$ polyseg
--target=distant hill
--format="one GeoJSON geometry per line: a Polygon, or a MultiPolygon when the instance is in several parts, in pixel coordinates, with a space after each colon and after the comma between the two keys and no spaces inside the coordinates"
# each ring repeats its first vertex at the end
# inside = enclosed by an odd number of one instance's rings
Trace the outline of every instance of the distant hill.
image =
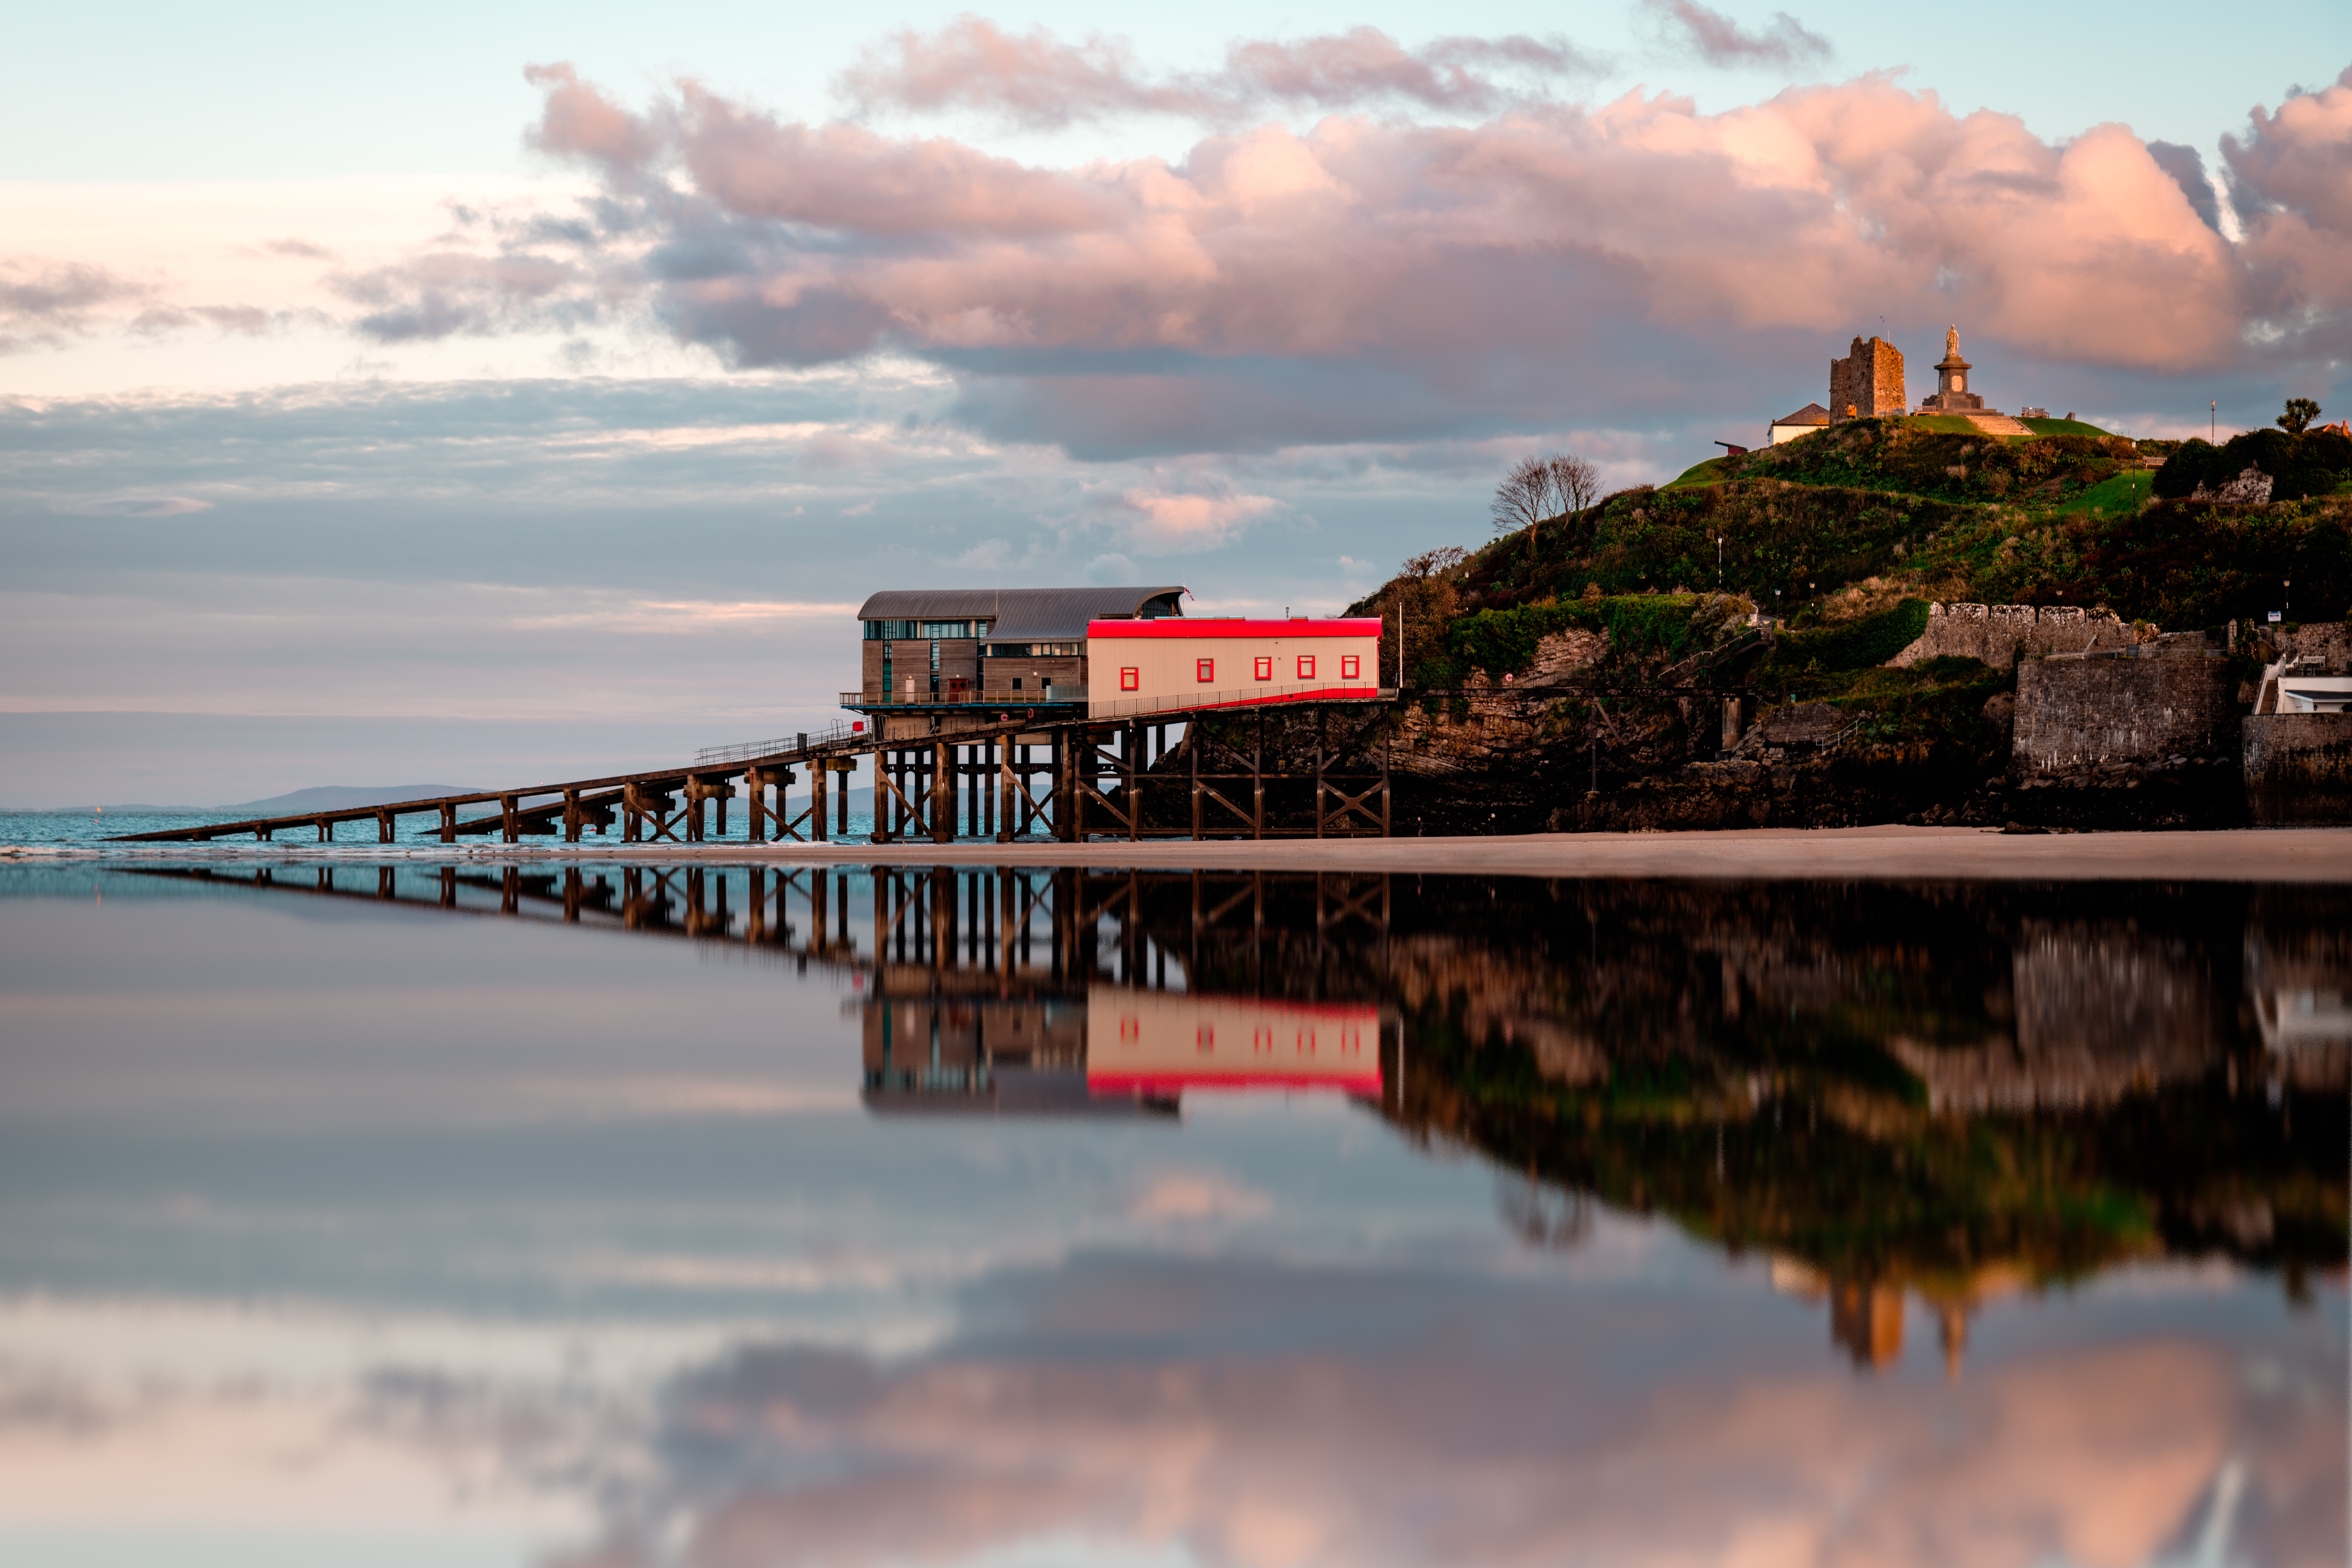
{"type": "Polygon", "coordinates": [[[257,817],[292,815],[299,812],[344,810],[409,800],[478,793],[478,787],[435,784],[390,786],[315,786],[268,798],[219,806],[213,810],[257,817]]]}

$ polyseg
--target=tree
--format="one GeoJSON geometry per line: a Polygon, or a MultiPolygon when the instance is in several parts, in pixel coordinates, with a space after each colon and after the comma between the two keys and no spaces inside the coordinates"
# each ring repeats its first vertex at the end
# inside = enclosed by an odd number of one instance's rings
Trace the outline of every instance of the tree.
{"type": "Polygon", "coordinates": [[[1526,530],[1530,533],[1531,548],[1538,541],[1538,530],[1543,518],[1553,513],[1556,503],[1555,483],[1550,458],[1532,455],[1516,461],[1497,488],[1489,508],[1497,536],[1526,530]]]}
{"type": "Polygon", "coordinates": [[[2296,397],[2286,400],[2284,413],[2276,421],[2277,426],[2291,435],[2302,436],[2322,411],[2321,407],[2315,400],[2305,397],[2296,397]]]}
{"type": "Polygon", "coordinates": [[[1414,578],[1423,580],[1447,573],[1468,559],[1467,551],[1451,545],[1439,547],[1409,558],[1402,563],[1402,572],[1414,578]]]}
{"type": "Polygon", "coordinates": [[[1560,453],[1549,458],[1554,493],[1565,513],[1580,518],[1600,499],[1601,488],[1599,470],[1590,461],[1573,454],[1560,453]]]}

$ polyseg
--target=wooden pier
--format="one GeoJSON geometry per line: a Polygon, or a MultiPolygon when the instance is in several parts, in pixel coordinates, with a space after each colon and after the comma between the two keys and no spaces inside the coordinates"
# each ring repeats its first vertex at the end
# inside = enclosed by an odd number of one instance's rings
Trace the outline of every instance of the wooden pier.
{"type": "Polygon", "coordinates": [[[509,844],[560,835],[567,844],[621,826],[621,842],[691,844],[727,835],[729,802],[744,800],[750,842],[825,842],[848,835],[848,775],[862,756],[874,758],[874,843],[1047,837],[1056,840],[1386,837],[1391,830],[1389,749],[1396,694],[1286,700],[1277,709],[1287,717],[1312,716],[1316,738],[1307,767],[1271,765],[1266,746],[1266,707],[1250,712],[1223,702],[1079,715],[928,712],[929,731],[914,735],[840,724],[823,733],[705,751],[692,766],[122,836],[110,842],[201,842],[249,836],[259,843],[307,830],[331,843],[339,826],[373,824],[376,843],[394,843],[400,818],[432,816],[440,843],[490,837],[509,844]],[[1191,739],[1181,773],[1162,767],[1177,728],[1191,739]],[[797,811],[787,804],[787,792],[804,778],[810,792],[797,811]],[[1233,731],[1255,725],[1251,744],[1232,744],[1233,731]],[[1285,804],[1308,826],[1281,826],[1285,804]],[[1213,741],[1202,723],[1210,721],[1226,738],[1213,741]]]}

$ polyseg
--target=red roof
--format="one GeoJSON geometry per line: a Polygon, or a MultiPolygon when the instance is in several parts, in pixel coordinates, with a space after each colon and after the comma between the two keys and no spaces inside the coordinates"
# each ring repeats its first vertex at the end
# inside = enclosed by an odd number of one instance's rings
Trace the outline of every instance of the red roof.
{"type": "Polygon", "coordinates": [[[1097,620],[1087,623],[1088,637],[1140,638],[1336,637],[1377,638],[1381,633],[1384,622],[1379,617],[1267,619],[1187,617],[1150,620],[1097,620]]]}

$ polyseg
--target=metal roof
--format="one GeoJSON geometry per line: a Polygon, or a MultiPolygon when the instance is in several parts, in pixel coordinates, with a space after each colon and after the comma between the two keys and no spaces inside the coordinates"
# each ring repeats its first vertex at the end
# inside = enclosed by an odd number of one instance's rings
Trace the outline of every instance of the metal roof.
{"type": "Polygon", "coordinates": [[[1809,403],[1801,408],[1771,423],[1778,426],[1813,425],[1826,425],[1832,422],[1831,412],[1817,403],[1809,403]]]}
{"type": "Polygon", "coordinates": [[[857,613],[859,620],[992,620],[991,639],[1082,638],[1089,620],[1136,618],[1150,600],[1171,596],[1178,616],[1185,588],[1180,584],[1154,586],[883,591],[870,595],[857,613]]]}

